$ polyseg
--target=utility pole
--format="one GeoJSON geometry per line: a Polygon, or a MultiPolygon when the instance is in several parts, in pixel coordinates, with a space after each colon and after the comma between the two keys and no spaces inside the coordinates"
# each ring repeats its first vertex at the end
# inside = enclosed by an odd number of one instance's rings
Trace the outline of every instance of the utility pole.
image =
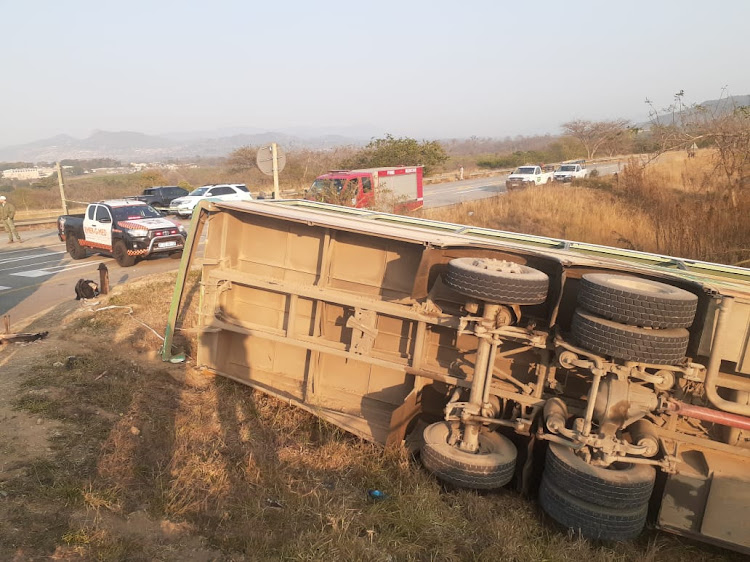
{"type": "Polygon", "coordinates": [[[274,199],[280,199],[279,186],[279,178],[278,161],[277,144],[275,143],[271,143],[272,157],[273,174],[274,188],[274,199]]]}
{"type": "Polygon", "coordinates": [[[69,214],[68,210],[67,201],[65,196],[64,187],[64,183],[62,173],[62,168],[60,162],[58,161],[56,166],[57,168],[58,180],[60,192],[62,203],[63,214],[69,214]]]}
{"type": "Polygon", "coordinates": [[[279,180],[279,173],[284,169],[286,162],[286,156],[282,148],[275,143],[258,148],[256,155],[256,162],[258,167],[263,174],[273,176],[273,199],[280,199],[279,180]]]}

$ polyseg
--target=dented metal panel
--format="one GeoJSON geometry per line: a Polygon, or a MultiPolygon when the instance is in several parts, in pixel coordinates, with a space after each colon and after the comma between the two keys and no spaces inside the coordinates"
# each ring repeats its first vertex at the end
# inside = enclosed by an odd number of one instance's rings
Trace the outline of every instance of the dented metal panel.
{"type": "Polygon", "coordinates": [[[333,233],[328,229],[297,223],[277,224],[266,218],[245,222],[246,215],[222,214],[212,217],[205,253],[207,260],[217,262],[203,276],[205,313],[200,320],[208,330],[200,338],[197,361],[242,382],[252,384],[315,409],[319,414],[368,439],[385,442],[392,414],[413,387],[413,378],[404,375],[412,342],[408,338],[414,322],[372,310],[379,303],[408,298],[422,247],[392,240],[382,249],[355,233],[333,233]],[[365,349],[368,361],[360,360],[365,349]]]}
{"type": "Polygon", "coordinates": [[[658,517],[659,527],[681,534],[698,538],[723,546],[727,546],[750,553],[750,488],[747,471],[749,460],[745,457],[736,457],[730,453],[713,451],[709,452],[694,449],[682,451],[681,473],[670,476],[666,483],[658,517]]]}

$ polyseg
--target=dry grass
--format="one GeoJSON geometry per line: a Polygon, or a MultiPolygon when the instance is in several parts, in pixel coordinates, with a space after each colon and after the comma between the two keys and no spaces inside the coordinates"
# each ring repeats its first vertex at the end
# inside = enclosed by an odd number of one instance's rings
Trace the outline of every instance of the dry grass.
{"type": "Polygon", "coordinates": [[[717,155],[711,151],[699,151],[695,158],[689,159],[682,153],[662,155],[659,160],[644,168],[632,163],[626,166],[614,190],[620,199],[643,210],[647,216],[656,241],[657,252],[677,256],[729,264],[744,265],[750,260],[750,225],[746,219],[750,208],[750,193],[737,193],[730,187],[729,180],[718,166],[717,155]]]}
{"type": "Polygon", "coordinates": [[[455,207],[427,210],[423,213],[430,219],[469,224],[502,230],[624,247],[655,251],[655,238],[648,224],[650,220],[643,212],[625,203],[612,193],[583,187],[556,185],[542,186],[513,192],[489,199],[461,204],[455,207]]]}
{"type": "MultiPolygon", "coordinates": [[[[16,405],[42,418],[58,420],[60,428],[51,441],[49,457],[23,467],[23,472],[0,488],[7,495],[0,504],[0,559],[119,560],[586,560],[599,561],[650,560],[719,560],[732,556],[726,552],[650,531],[633,544],[599,544],[568,536],[545,518],[536,505],[509,489],[485,494],[444,489],[403,451],[384,449],[353,437],[311,415],[231,381],[207,377],[186,366],[174,366],[151,360],[161,341],[121,308],[94,314],[85,312],[66,323],[68,335],[46,347],[58,346],[24,374],[16,405]],[[365,492],[373,487],[384,491],[389,499],[373,503],[365,492]],[[69,362],[70,346],[79,352],[69,362]]],[[[135,318],[157,328],[164,325],[173,278],[167,275],[116,294],[106,303],[133,306],[135,318]]]]}
{"type": "Polygon", "coordinates": [[[712,186],[716,178],[714,171],[716,163],[715,154],[712,150],[697,150],[695,158],[687,158],[685,152],[681,151],[668,152],[661,155],[649,165],[649,175],[663,187],[690,192],[701,192],[712,186]]]}
{"type": "Polygon", "coordinates": [[[616,178],[589,179],[572,186],[564,185],[541,186],[451,207],[423,211],[424,216],[433,219],[658,253],[692,259],[739,265],[750,264],[750,224],[746,219],[750,210],[750,194],[741,194],[733,200],[727,193],[724,176],[716,171],[716,156],[711,150],[698,151],[695,158],[687,158],[684,152],[665,153],[645,167],[632,160],[616,178]]]}

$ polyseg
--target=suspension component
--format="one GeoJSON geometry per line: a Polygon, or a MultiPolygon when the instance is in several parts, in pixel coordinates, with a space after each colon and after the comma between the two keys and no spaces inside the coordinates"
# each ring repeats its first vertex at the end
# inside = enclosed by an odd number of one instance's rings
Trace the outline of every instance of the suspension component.
{"type": "Polygon", "coordinates": [[[647,420],[641,419],[628,426],[627,430],[630,434],[631,438],[633,444],[644,448],[643,456],[648,457],[654,457],[659,451],[659,441],[653,424],[647,420]]]}

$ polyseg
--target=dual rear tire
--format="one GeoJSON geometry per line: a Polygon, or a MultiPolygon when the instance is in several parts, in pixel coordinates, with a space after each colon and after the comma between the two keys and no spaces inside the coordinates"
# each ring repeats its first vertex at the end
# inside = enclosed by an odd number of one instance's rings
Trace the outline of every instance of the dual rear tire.
{"type": "MultiPolygon", "coordinates": [[[[572,337],[580,347],[606,357],[652,364],[672,365],[684,361],[689,341],[688,327],[692,324],[697,308],[697,295],[670,285],[632,276],[608,274],[588,274],[583,276],[571,326],[572,337]]],[[[621,541],[631,540],[640,534],[646,522],[649,500],[654,487],[655,469],[651,465],[623,462],[604,467],[590,465],[564,445],[550,443],[538,498],[545,512],[558,523],[589,539],[621,541]]]]}
{"type": "MultiPolygon", "coordinates": [[[[572,336],[581,347],[602,355],[624,360],[656,364],[674,364],[684,360],[690,335],[686,328],[693,324],[698,298],[691,293],[669,285],[631,276],[603,274],[590,274],[583,277],[578,303],[571,326],[572,336]]],[[[539,500],[544,511],[558,523],[590,539],[620,541],[631,540],[640,534],[645,524],[655,479],[655,469],[651,465],[632,463],[616,463],[607,468],[590,465],[564,445],[550,443],[539,493],[539,500]]],[[[480,432],[478,453],[470,453],[449,442],[450,426],[445,421],[426,427],[421,457],[423,465],[441,481],[457,487],[480,489],[499,489],[511,480],[515,471],[516,448],[508,439],[496,432],[480,432]]],[[[444,282],[456,292],[488,302],[526,305],[543,303],[546,299],[548,284],[547,275],[522,265],[483,259],[461,258],[450,262],[444,282]]]]}
{"type": "Polygon", "coordinates": [[[572,337],[582,347],[601,355],[623,360],[654,364],[673,365],[683,360],[686,354],[690,336],[686,328],[692,324],[697,309],[697,296],[687,291],[667,284],[631,276],[608,274],[588,274],[583,276],[578,297],[578,307],[574,313],[571,326],[572,337]]]}
{"type": "Polygon", "coordinates": [[[545,467],[539,492],[539,500],[545,512],[560,524],[590,539],[622,541],[630,540],[639,535],[645,525],[649,501],[655,481],[655,469],[648,464],[618,463],[606,468],[589,465],[576,455],[573,450],[563,445],[551,443],[548,449],[545,467]]]}

